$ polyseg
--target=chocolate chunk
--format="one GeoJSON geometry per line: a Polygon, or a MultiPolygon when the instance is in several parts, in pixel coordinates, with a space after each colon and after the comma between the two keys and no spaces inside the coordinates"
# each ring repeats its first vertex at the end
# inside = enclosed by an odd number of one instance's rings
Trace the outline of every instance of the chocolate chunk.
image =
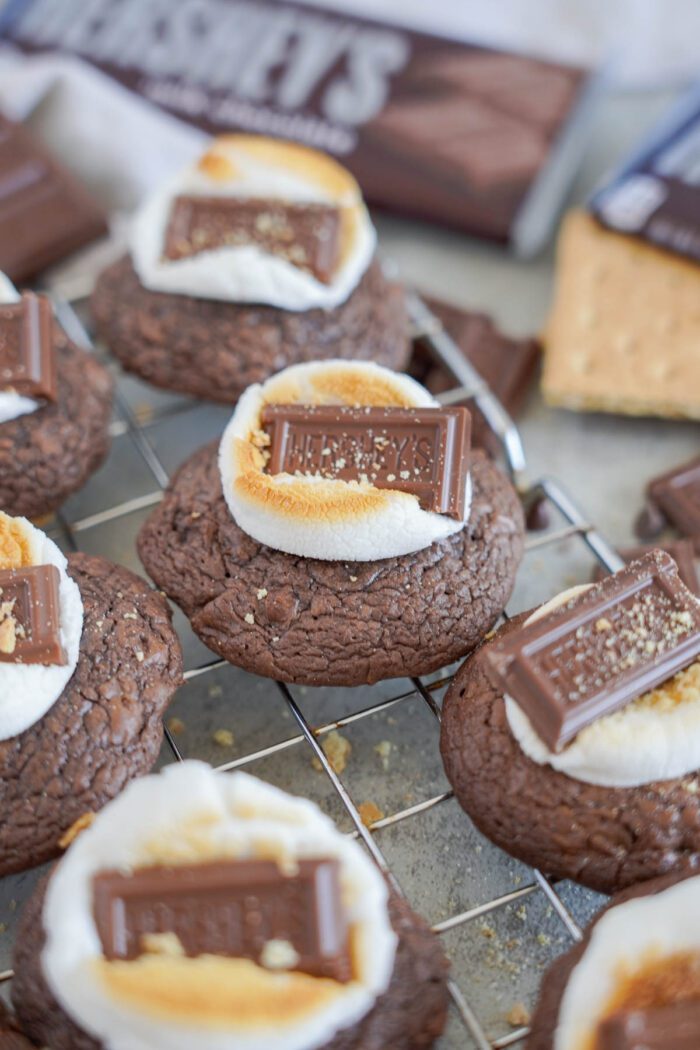
{"type": "MultiPolygon", "coordinates": [[[[665,551],[673,558],[677,565],[680,578],[688,589],[693,593],[700,596],[700,582],[697,571],[693,545],[690,540],[678,540],[660,544],[621,549],[618,552],[625,562],[630,562],[638,559],[653,549],[659,549],[665,551]]],[[[594,569],[593,580],[598,581],[611,574],[599,563],[594,569]]]]}
{"type": "Polygon", "coordinates": [[[700,1001],[689,1001],[641,1010],[633,1010],[618,1013],[603,1022],[600,1026],[595,1050],[696,1050],[700,1045],[700,1001]]]}
{"type": "Polygon", "coordinates": [[[514,631],[490,645],[486,667],[494,682],[519,704],[538,734],[552,751],[558,750],[587,725],[611,713],[665,681],[694,661],[700,654],[700,604],[681,583],[674,560],[664,552],[655,550],[574,598],[536,622],[514,631]]]}
{"type": "Polygon", "coordinates": [[[105,215],[83,186],[65,169],[23,128],[0,115],[0,268],[14,283],[27,280],[84,245],[108,232],[105,215]]]}
{"type": "Polygon", "coordinates": [[[51,305],[47,298],[26,292],[18,304],[0,305],[0,391],[13,390],[22,395],[37,399],[56,401],[57,385],[53,330],[53,315],[51,305]]]}
{"type": "Polygon", "coordinates": [[[256,245],[266,252],[282,258],[327,284],[331,281],[337,266],[340,248],[340,214],[339,209],[319,204],[290,204],[282,201],[231,197],[197,197],[179,196],[174,200],[165,237],[164,258],[176,260],[217,248],[256,245]]]}
{"type": "Polygon", "coordinates": [[[62,665],[67,662],[60,638],[59,571],[53,564],[0,571],[0,662],[25,664],[62,665]]]}
{"type": "Polygon", "coordinates": [[[299,861],[295,875],[284,874],[272,860],[226,860],[174,867],[156,866],[139,869],[128,875],[116,870],[98,873],[93,880],[94,916],[105,957],[109,960],[134,960],[153,948],[149,935],[174,934],[189,958],[205,954],[248,959],[275,969],[265,950],[271,942],[285,942],[298,956],[287,968],[348,983],[353,977],[347,926],[341,903],[338,864],[334,859],[309,859],[299,861]]]}
{"type": "Polygon", "coordinates": [[[644,535],[643,528],[659,525],[659,532],[665,523],[671,523],[682,535],[693,538],[695,549],[700,554],[700,456],[664,474],[652,479],[648,484],[646,489],[647,509],[637,521],[637,531],[641,538],[650,538],[648,530],[644,535]],[[649,519],[650,515],[653,520],[650,525],[649,519]]]}
{"type": "Polygon", "coordinates": [[[268,469],[273,475],[284,472],[350,481],[366,480],[376,487],[392,489],[416,495],[422,507],[463,521],[465,515],[471,424],[469,412],[463,407],[437,408],[392,408],[328,406],[271,405],[262,410],[262,426],[269,431],[271,442],[268,469]]]}

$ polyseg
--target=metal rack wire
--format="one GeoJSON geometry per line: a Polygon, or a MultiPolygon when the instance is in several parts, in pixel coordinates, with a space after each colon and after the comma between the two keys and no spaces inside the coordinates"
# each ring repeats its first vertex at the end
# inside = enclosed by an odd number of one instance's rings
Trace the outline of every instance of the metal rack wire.
{"type": "MultiPolygon", "coordinates": [[[[450,371],[458,385],[441,398],[447,403],[471,399],[479,408],[502,445],[505,464],[523,500],[541,499],[557,510],[565,524],[542,535],[528,535],[526,551],[546,547],[573,536],[582,542],[609,571],[621,567],[621,560],[556,481],[547,478],[532,484],[528,479],[525,455],[516,425],[417,294],[409,294],[408,303],[416,339],[427,345],[437,360],[450,371]]],[[[320,741],[330,732],[406,704],[410,700],[420,700],[438,723],[441,716],[436,696],[451,680],[449,673],[426,681],[414,677],[408,690],[366,704],[366,695],[372,688],[354,690],[361,705],[345,716],[321,725],[311,725],[287,685],[275,684],[298,732],[261,749],[214,767],[224,773],[297,747],[307,747],[325,774],[351,823],[353,836],[358,837],[398,892],[403,891],[377,840],[376,832],[392,826],[409,824],[414,817],[443,805],[453,797],[449,790],[365,824],[355,799],[325,753],[320,741]]],[[[68,546],[77,551],[86,532],[157,504],[169,480],[167,472],[149,437],[149,427],[185,409],[171,406],[153,414],[147,422],[141,422],[124,396],[117,392],[117,406],[121,417],[112,424],[113,436],[130,435],[155,485],[152,491],[71,522],[59,514],[59,521],[68,546]]],[[[570,941],[580,940],[582,930],[552,880],[534,870],[532,881],[486,902],[449,916],[432,927],[440,937],[533,894],[544,895],[570,941]]],[[[523,1026],[500,1038],[490,1041],[475,1005],[454,979],[449,984],[450,996],[469,1042],[481,1050],[499,1050],[521,1044],[528,1032],[523,1026]]],[[[89,339],[75,311],[69,304],[59,304],[56,311],[67,333],[77,342],[89,346],[89,339]]],[[[227,666],[224,660],[212,659],[186,668],[185,681],[190,681],[227,666]]],[[[183,756],[167,724],[164,733],[174,761],[183,761],[183,756]]],[[[0,983],[11,980],[12,971],[0,972],[0,983]]],[[[410,903],[421,913],[421,902],[413,899],[410,903]]]]}

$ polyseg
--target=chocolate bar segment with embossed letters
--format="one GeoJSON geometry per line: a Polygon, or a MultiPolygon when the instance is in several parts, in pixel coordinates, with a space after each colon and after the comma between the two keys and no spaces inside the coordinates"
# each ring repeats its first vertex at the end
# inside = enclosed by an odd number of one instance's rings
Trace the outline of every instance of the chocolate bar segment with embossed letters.
{"type": "Polygon", "coordinates": [[[488,647],[486,667],[495,684],[519,704],[538,734],[551,750],[558,750],[588,724],[616,710],[672,677],[700,656],[700,603],[681,583],[674,560],[664,552],[655,550],[587,590],[537,621],[508,634],[488,647]]]}
{"type": "Polygon", "coordinates": [[[648,484],[646,490],[647,506],[638,519],[637,524],[637,531],[641,538],[652,538],[660,533],[666,524],[672,524],[682,535],[692,538],[696,552],[700,554],[700,456],[664,474],[652,479],[648,484]]]}
{"type": "Polygon", "coordinates": [[[298,956],[291,969],[348,983],[353,977],[347,926],[340,895],[338,863],[335,859],[301,859],[294,874],[283,873],[275,862],[264,860],[227,860],[173,867],[155,866],[139,869],[128,875],[119,871],[102,871],[93,880],[94,917],[105,957],[109,960],[134,960],[148,951],[148,934],[175,934],[189,958],[207,954],[264,962],[264,948],[270,941],[287,942],[298,956]]]}
{"type": "Polygon", "coordinates": [[[463,407],[437,408],[402,408],[326,406],[270,405],[263,409],[262,424],[271,438],[268,471],[273,474],[283,473],[316,476],[347,481],[366,481],[379,488],[396,490],[416,495],[422,507],[461,520],[465,517],[471,424],[470,413],[463,407]]]}
{"type": "Polygon", "coordinates": [[[700,1001],[687,1001],[641,1010],[631,1010],[615,1014],[600,1025],[595,1050],[697,1050],[700,1045],[700,1001]]]}
{"type": "Polygon", "coordinates": [[[340,213],[337,208],[315,203],[294,204],[276,200],[230,197],[178,196],[173,203],[165,236],[164,257],[170,260],[178,260],[209,250],[225,247],[257,246],[266,252],[284,259],[300,269],[313,274],[320,282],[329,283],[334,275],[340,253],[340,213]]]}
{"type": "Polygon", "coordinates": [[[83,186],[65,169],[23,128],[0,115],[0,270],[16,283],[31,278],[42,270],[108,231],[105,215],[83,186]]]}
{"type": "Polygon", "coordinates": [[[56,362],[53,341],[53,315],[51,305],[47,298],[26,292],[19,303],[0,305],[0,391],[12,390],[21,395],[55,402],[57,393],[56,362]]]}
{"type": "Polygon", "coordinates": [[[59,595],[60,575],[58,569],[52,564],[0,571],[0,662],[25,664],[62,665],[67,662],[60,638],[60,612],[59,595]]]}

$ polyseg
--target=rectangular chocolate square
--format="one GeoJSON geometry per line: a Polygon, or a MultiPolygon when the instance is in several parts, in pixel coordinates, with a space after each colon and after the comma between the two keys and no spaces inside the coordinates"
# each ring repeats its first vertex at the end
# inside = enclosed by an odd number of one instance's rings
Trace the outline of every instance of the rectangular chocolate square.
{"type": "Polygon", "coordinates": [[[520,628],[495,641],[487,650],[487,669],[495,684],[518,703],[549,750],[557,751],[587,725],[614,711],[666,681],[700,656],[700,604],[680,582],[674,561],[664,552],[655,550],[528,626],[520,628]]]}
{"type": "Polygon", "coordinates": [[[93,912],[104,955],[108,960],[137,958],[148,950],[148,934],[176,934],[187,957],[209,954],[248,959],[264,964],[264,949],[271,940],[290,943],[299,959],[291,969],[344,982],[353,979],[347,928],[340,895],[338,863],[335,859],[300,859],[295,874],[284,874],[273,860],[226,860],[174,867],[156,866],[139,869],[128,875],[119,871],[102,871],[93,879],[93,912]]]}
{"type": "Polygon", "coordinates": [[[26,292],[18,304],[0,305],[0,391],[11,390],[28,397],[56,401],[56,364],[53,340],[54,326],[52,307],[47,297],[26,292]]]}
{"type": "Polygon", "coordinates": [[[633,1010],[617,1013],[602,1023],[599,1030],[596,1050],[697,1050],[700,1045],[700,1001],[687,1001],[640,1010],[633,1010]]]}
{"type": "Polygon", "coordinates": [[[378,488],[392,489],[416,495],[422,507],[462,520],[465,513],[471,426],[469,412],[463,407],[437,408],[355,408],[340,406],[269,405],[263,410],[262,424],[271,437],[268,471],[274,475],[282,472],[350,481],[366,480],[378,488]]]}
{"type": "Polygon", "coordinates": [[[0,115],[0,270],[16,283],[30,279],[49,266],[108,231],[104,213],[84,187],[64,168],[23,128],[0,115]]]}
{"type": "Polygon", "coordinates": [[[646,492],[648,504],[659,511],[663,517],[683,535],[692,538],[696,552],[700,553],[700,456],[668,472],[653,479],[648,483],[646,492]]]}
{"type": "MultiPolygon", "coordinates": [[[[638,559],[653,549],[663,550],[673,558],[678,568],[679,577],[692,593],[700,597],[700,582],[697,571],[693,543],[689,540],[678,540],[664,543],[625,548],[618,550],[619,555],[628,563],[638,559]]],[[[611,574],[598,563],[594,569],[593,580],[598,581],[611,574]]]]}
{"type": "Polygon", "coordinates": [[[319,204],[296,204],[273,200],[228,197],[178,196],[173,203],[165,236],[164,257],[172,261],[221,247],[235,247],[254,245],[291,263],[300,269],[312,274],[321,282],[330,283],[338,263],[340,244],[340,211],[336,208],[319,204]]]}
{"type": "Polygon", "coordinates": [[[53,564],[0,571],[0,662],[25,664],[62,665],[67,662],[61,642],[60,634],[59,571],[53,564]]]}

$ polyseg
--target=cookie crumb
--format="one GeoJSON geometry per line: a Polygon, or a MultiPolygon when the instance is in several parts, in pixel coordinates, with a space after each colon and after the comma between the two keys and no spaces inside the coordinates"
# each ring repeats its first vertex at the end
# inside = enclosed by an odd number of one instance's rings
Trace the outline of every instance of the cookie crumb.
{"type": "Polygon", "coordinates": [[[506,1017],[508,1024],[515,1028],[526,1026],[530,1023],[530,1013],[526,1006],[522,1003],[518,1002],[511,1008],[506,1017]]]}
{"type": "Polygon", "coordinates": [[[58,841],[59,848],[63,850],[67,849],[84,830],[91,826],[95,819],[96,813],[89,811],[81,815],[67,830],[58,841]]]}
{"type": "Polygon", "coordinates": [[[268,590],[265,588],[259,588],[257,592],[257,600],[263,600],[268,594],[268,590]]]}
{"type": "Polygon", "coordinates": [[[221,728],[214,731],[212,735],[212,739],[219,747],[229,747],[233,746],[235,738],[233,732],[223,728],[221,728]]]}
{"type": "Polygon", "coordinates": [[[181,942],[176,933],[169,931],[158,933],[146,933],[142,934],[140,940],[141,946],[147,954],[152,954],[173,957],[181,957],[185,955],[185,951],[181,942]]]}
{"type": "Polygon", "coordinates": [[[168,720],[167,725],[170,732],[174,735],[179,735],[183,733],[186,727],[184,722],[179,718],[173,717],[168,720]]]}
{"type": "Polygon", "coordinates": [[[538,943],[542,946],[549,946],[551,943],[551,937],[543,932],[539,932],[537,936],[538,943]]]}
{"type": "Polygon", "coordinates": [[[358,812],[364,825],[368,827],[374,823],[384,818],[385,814],[373,801],[366,801],[358,806],[358,812]]]}
{"type": "Polygon", "coordinates": [[[249,612],[245,614],[244,618],[245,622],[251,625],[255,623],[255,619],[253,614],[249,612]]]}
{"type": "MultiPolygon", "coordinates": [[[[321,743],[322,748],[334,772],[339,776],[345,770],[352,748],[349,740],[341,735],[337,730],[332,730],[321,743]]],[[[318,758],[314,757],[312,762],[313,767],[319,772],[323,772],[323,767],[318,758]]]]}
{"type": "Polygon", "coordinates": [[[144,661],[145,657],[144,652],[140,650],[136,650],[135,655],[138,662],[141,663],[144,661]]]}

